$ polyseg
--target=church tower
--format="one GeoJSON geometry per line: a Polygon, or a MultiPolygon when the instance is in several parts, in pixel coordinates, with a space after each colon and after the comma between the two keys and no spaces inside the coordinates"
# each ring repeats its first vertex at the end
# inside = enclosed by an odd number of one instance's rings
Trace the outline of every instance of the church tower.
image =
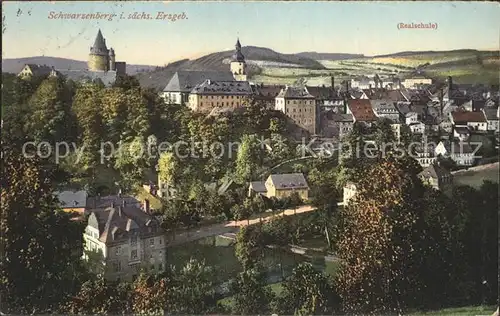
{"type": "Polygon", "coordinates": [[[88,64],[88,69],[91,71],[108,71],[110,64],[109,58],[110,53],[106,46],[105,40],[102,35],[100,28],[95,40],[94,45],[90,49],[88,64]]]}
{"type": "Polygon", "coordinates": [[[238,39],[235,46],[236,49],[234,55],[233,53],[232,59],[230,65],[230,69],[233,76],[237,81],[245,81],[247,80],[246,69],[246,63],[243,55],[241,52],[241,45],[239,39],[238,39]]]}

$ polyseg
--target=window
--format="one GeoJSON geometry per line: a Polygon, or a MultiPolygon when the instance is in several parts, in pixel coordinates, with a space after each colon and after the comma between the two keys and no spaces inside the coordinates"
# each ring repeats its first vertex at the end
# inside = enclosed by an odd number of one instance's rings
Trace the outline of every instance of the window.
{"type": "Polygon", "coordinates": [[[296,112],[296,109],[294,107],[293,112],[296,112]]]}
{"type": "Polygon", "coordinates": [[[137,246],[137,237],[138,236],[135,235],[131,236],[131,245],[135,246],[136,244],[137,246]]]}
{"type": "Polygon", "coordinates": [[[121,247],[119,246],[117,247],[116,248],[116,252],[115,253],[116,255],[120,255],[121,253],[121,247]]]}
{"type": "Polygon", "coordinates": [[[137,250],[132,250],[131,253],[131,259],[134,260],[138,258],[137,254],[137,250]]]}
{"type": "Polygon", "coordinates": [[[160,236],[159,241],[160,246],[162,243],[162,238],[160,236]]]}
{"type": "Polygon", "coordinates": [[[200,106],[203,106],[203,104],[204,103],[200,102],[200,106]]]}
{"type": "Polygon", "coordinates": [[[154,238],[151,238],[150,241],[150,245],[153,246],[154,244],[154,238]]]}
{"type": "Polygon", "coordinates": [[[155,266],[153,263],[151,266],[151,270],[155,270],[155,266]]]}
{"type": "Polygon", "coordinates": [[[159,270],[163,270],[163,265],[161,262],[159,265],[159,270]]]}

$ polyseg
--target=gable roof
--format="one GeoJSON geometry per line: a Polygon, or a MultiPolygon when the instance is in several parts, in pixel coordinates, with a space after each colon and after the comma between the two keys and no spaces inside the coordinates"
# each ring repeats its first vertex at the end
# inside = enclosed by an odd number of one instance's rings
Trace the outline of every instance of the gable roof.
{"type": "Polygon", "coordinates": [[[356,121],[375,121],[378,119],[377,118],[372,108],[370,100],[366,99],[350,99],[352,100],[348,100],[348,107],[356,121]]]}
{"type": "Polygon", "coordinates": [[[485,116],[483,112],[479,112],[459,111],[453,111],[455,112],[451,112],[452,117],[455,124],[471,122],[486,122],[486,120],[485,116]]]}
{"type": "Polygon", "coordinates": [[[222,94],[233,95],[248,95],[252,94],[252,89],[247,81],[216,81],[208,79],[197,85],[192,89],[191,93],[196,94],[213,94],[218,95],[222,94]]]}
{"type": "Polygon", "coordinates": [[[163,90],[165,92],[183,92],[187,93],[191,91],[195,86],[204,82],[205,80],[210,79],[216,81],[234,81],[234,77],[230,72],[202,71],[190,71],[182,70],[175,73],[163,90]]]}
{"type": "Polygon", "coordinates": [[[121,206],[109,207],[103,210],[95,211],[91,213],[92,221],[89,217],[89,225],[99,230],[99,240],[105,243],[109,243],[118,240],[116,233],[125,233],[135,231],[139,233],[146,234],[150,233],[147,227],[158,227],[158,221],[152,216],[146,213],[137,207],[133,206],[121,206]],[[97,223],[93,220],[97,218],[97,223]]]}
{"type": "Polygon", "coordinates": [[[303,174],[301,173],[292,173],[288,174],[273,174],[269,176],[270,180],[276,189],[308,189],[309,187],[307,183],[303,174]]]}
{"type": "Polygon", "coordinates": [[[498,121],[499,119],[497,115],[498,114],[498,110],[494,108],[483,108],[482,110],[487,120],[492,121],[498,121]]]}
{"type": "Polygon", "coordinates": [[[250,189],[258,193],[266,193],[267,191],[267,189],[265,185],[265,182],[261,181],[257,181],[253,182],[250,182],[250,189]]]}
{"type": "Polygon", "coordinates": [[[54,68],[46,65],[32,64],[24,64],[26,65],[22,68],[24,69],[27,65],[28,66],[34,75],[49,75],[52,70],[54,68]]]}
{"type": "Polygon", "coordinates": [[[336,91],[331,87],[322,86],[306,86],[307,91],[317,99],[322,100],[328,100],[339,99],[339,98],[336,91]]]}
{"type": "Polygon", "coordinates": [[[285,86],[285,88],[281,90],[277,97],[284,98],[290,98],[309,99],[314,99],[315,97],[309,93],[306,87],[297,87],[285,86]]]}

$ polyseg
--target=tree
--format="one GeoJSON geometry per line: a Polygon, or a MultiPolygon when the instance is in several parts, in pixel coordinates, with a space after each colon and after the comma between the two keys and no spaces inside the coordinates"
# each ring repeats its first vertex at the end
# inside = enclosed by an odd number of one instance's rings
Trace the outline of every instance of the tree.
{"type": "Polygon", "coordinates": [[[143,315],[164,315],[169,310],[172,298],[172,296],[169,279],[163,276],[158,278],[156,276],[141,274],[134,282],[132,286],[132,297],[131,306],[134,314],[143,315]]]}
{"type": "Polygon", "coordinates": [[[243,184],[251,181],[256,172],[257,168],[258,153],[256,147],[256,140],[254,136],[248,135],[243,135],[241,141],[241,145],[239,146],[236,161],[236,179],[239,184],[243,184]]]}
{"type": "Polygon", "coordinates": [[[236,237],[235,253],[244,270],[248,270],[256,266],[257,263],[261,260],[262,256],[263,245],[257,228],[255,228],[259,225],[255,225],[251,226],[247,226],[241,227],[236,237]]]}
{"type": "Polygon", "coordinates": [[[2,156],[1,193],[1,235],[2,257],[0,261],[0,278],[2,285],[0,289],[2,311],[8,313],[41,313],[55,311],[60,302],[73,293],[79,285],[81,273],[80,259],[83,240],[83,225],[71,219],[71,215],[58,210],[59,208],[57,198],[53,195],[51,185],[54,173],[54,169],[38,160],[27,158],[20,153],[18,148],[9,147],[9,144],[2,144],[3,150],[2,156]]]}
{"type": "Polygon", "coordinates": [[[82,156],[80,163],[84,168],[94,170],[101,162],[101,155],[110,153],[100,153],[101,147],[101,143],[104,137],[106,131],[103,127],[101,100],[101,91],[96,85],[87,85],[77,90],[73,100],[73,110],[77,118],[79,134],[80,146],[83,147],[82,156]]]}
{"type": "Polygon", "coordinates": [[[262,272],[260,267],[257,267],[242,271],[231,285],[231,292],[235,294],[233,298],[235,303],[233,307],[233,313],[239,315],[246,315],[265,314],[269,312],[269,305],[272,300],[272,292],[266,285],[266,275],[262,272]]]}
{"type": "Polygon", "coordinates": [[[146,145],[142,138],[138,136],[129,142],[121,143],[120,147],[115,159],[114,168],[119,171],[123,180],[122,186],[128,190],[132,189],[135,186],[141,184],[144,177],[145,170],[149,167],[149,160],[146,145]]]}
{"type": "Polygon", "coordinates": [[[413,240],[420,236],[416,224],[418,220],[417,203],[423,192],[422,184],[415,173],[409,172],[410,168],[405,162],[392,158],[385,158],[370,166],[356,184],[358,191],[352,202],[341,211],[341,223],[342,229],[337,251],[341,261],[341,267],[338,279],[338,287],[346,312],[370,312],[374,313],[398,311],[404,307],[421,288],[415,271],[417,267],[413,264],[419,255],[414,248],[413,240]]]}
{"type": "Polygon", "coordinates": [[[37,141],[47,141],[52,144],[59,141],[71,142],[74,136],[72,134],[74,123],[72,115],[70,113],[72,98],[72,92],[68,90],[63,79],[56,77],[44,80],[33,95],[29,100],[30,116],[26,123],[26,132],[30,135],[37,141]]]}
{"type": "Polygon", "coordinates": [[[65,313],[85,315],[92,314],[110,314],[121,315],[129,314],[131,310],[129,299],[130,290],[127,283],[117,284],[108,282],[101,278],[96,280],[90,280],[83,283],[77,295],[76,295],[62,307],[62,312],[65,313]]]}
{"type": "Polygon", "coordinates": [[[275,308],[275,312],[279,314],[309,315],[320,314],[331,314],[338,310],[339,306],[339,299],[333,287],[329,281],[322,273],[315,270],[311,264],[307,263],[302,263],[293,269],[291,276],[283,283],[283,291],[276,301],[275,308]]]}
{"type": "Polygon", "coordinates": [[[184,265],[181,270],[174,271],[174,282],[173,286],[174,298],[172,302],[171,313],[180,314],[200,314],[209,312],[215,308],[217,303],[215,296],[215,289],[213,270],[202,261],[192,259],[184,265]]]}
{"type": "Polygon", "coordinates": [[[177,158],[172,152],[161,153],[158,163],[158,170],[160,179],[168,184],[174,185],[178,180],[180,174],[179,166],[179,162],[177,158]]]}

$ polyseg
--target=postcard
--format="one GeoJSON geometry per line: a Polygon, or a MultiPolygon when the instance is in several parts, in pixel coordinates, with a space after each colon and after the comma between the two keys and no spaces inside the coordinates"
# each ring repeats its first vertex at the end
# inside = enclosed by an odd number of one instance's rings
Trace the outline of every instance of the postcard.
{"type": "Polygon", "coordinates": [[[2,6],[1,205],[0,314],[284,315],[493,315],[498,315],[498,223],[500,63],[500,7],[497,2],[417,1],[4,1],[2,6]]]}

